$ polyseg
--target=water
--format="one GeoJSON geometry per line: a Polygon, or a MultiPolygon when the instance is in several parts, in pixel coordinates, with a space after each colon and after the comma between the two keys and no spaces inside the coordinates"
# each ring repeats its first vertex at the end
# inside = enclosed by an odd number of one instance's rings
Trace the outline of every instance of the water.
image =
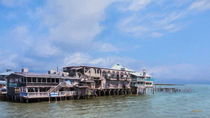
{"type": "Polygon", "coordinates": [[[47,103],[49,102],[33,103],[13,103],[0,101],[0,118],[8,118],[12,117],[25,118],[23,117],[30,118],[36,117],[43,118],[51,117],[70,118],[117,118],[115,117],[124,118],[154,118],[152,117],[159,118],[175,118],[173,117],[180,118],[210,118],[210,85],[185,85],[184,87],[193,89],[191,93],[157,93],[154,95],[142,95],[118,96],[100,97],[92,99],[86,100],[76,100],[62,101],[47,103]]]}

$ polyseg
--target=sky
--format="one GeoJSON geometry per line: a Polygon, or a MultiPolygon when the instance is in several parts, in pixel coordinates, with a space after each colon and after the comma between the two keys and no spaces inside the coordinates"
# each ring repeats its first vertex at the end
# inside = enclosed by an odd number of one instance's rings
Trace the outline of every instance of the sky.
{"type": "Polygon", "coordinates": [[[148,71],[157,82],[168,83],[210,83],[210,4],[210,0],[32,0],[0,0],[0,72],[4,72],[8,68],[19,72],[21,68],[26,67],[32,72],[40,72],[45,73],[50,69],[57,68],[62,69],[63,66],[76,65],[86,65],[104,67],[108,68],[117,63],[140,72],[144,67],[148,71]]]}

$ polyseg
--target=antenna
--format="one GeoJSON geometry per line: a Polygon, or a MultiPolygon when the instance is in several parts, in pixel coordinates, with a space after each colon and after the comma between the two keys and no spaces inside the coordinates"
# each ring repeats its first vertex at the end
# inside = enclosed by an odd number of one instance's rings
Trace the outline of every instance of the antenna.
{"type": "Polygon", "coordinates": [[[57,65],[57,73],[59,71],[59,67],[57,65]]]}

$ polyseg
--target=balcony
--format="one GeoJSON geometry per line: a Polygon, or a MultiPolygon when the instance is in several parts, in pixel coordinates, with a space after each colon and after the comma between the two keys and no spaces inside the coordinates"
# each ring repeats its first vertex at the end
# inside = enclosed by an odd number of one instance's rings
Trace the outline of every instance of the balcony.
{"type": "Polygon", "coordinates": [[[45,83],[46,82],[33,82],[35,83],[32,82],[28,83],[30,82],[26,83],[26,86],[56,86],[60,83],[49,82],[45,83]]]}
{"type": "Polygon", "coordinates": [[[146,81],[153,81],[155,80],[151,78],[147,78],[149,79],[146,79],[146,81]]]}
{"type": "MultiPolygon", "coordinates": [[[[48,93],[50,92],[32,92],[24,93],[26,92],[21,92],[20,95],[21,97],[28,98],[48,98],[50,94],[48,93]]],[[[58,92],[55,93],[58,93],[57,96],[53,96],[56,97],[61,97],[68,96],[72,96],[76,95],[76,92],[74,91],[62,91],[58,92]]]]}

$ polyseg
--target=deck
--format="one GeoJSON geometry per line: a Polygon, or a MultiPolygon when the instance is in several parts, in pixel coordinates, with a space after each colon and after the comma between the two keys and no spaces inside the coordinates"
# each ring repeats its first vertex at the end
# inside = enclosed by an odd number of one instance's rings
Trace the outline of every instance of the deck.
{"type": "Polygon", "coordinates": [[[74,91],[62,91],[60,92],[56,92],[57,94],[53,96],[52,95],[51,97],[49,92],[30,92],[22,94],[22,97],[25,98],[29,99],[32,98],[41,98],[56,97],[64,97],[69,96],[67,97],[71,96],[75,96],[76,94],[76,92],[74,91]]]}

